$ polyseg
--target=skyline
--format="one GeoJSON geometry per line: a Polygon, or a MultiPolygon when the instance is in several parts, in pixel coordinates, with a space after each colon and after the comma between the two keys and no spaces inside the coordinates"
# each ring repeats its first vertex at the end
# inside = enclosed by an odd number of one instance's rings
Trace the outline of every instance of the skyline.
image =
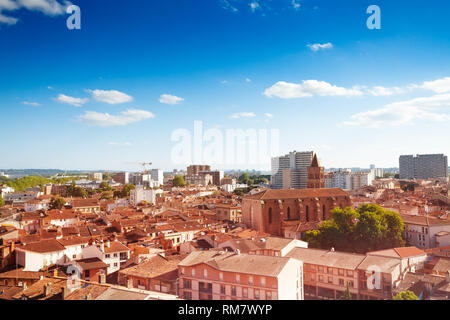
{"type": "MultiPolygon", "coordinates": [[[[38,2],[52,5],[12,7],[17,1],[0,1],[0,113],[5,138],[2,147],[9,154],[0,158],[0,168],[59,168],[63,170],[139,170],[137,162],[152,161],[154,167],[167,171],[185,167],[171,163],[171,152],[176,143],[170,139],[173,132],[181,128],[193,131],[195,121],[202,121],[205,128],[214,128],[224,132],[228,129],[280,130],[278,155],[299,151],[314,150],[326,168],[368,167],[372,164],[386,168],[398,167],[398,157],[403,154],[450,154],[448,124],[450,120],[450,67],[445,62],[450,53],[450,41],[446,33],[450,26],[446,16],[450,3],[438,1],[428,6],[421,5],[421,1],[348,1],[346,6],[323,0],[271,1],[217,0],[150,2],[129,1],[126,5],[104,1],[71,1],[81,7],[82,19],[81,30],[67,30],[64,6],[44,0],[38,2]],[[368,5],[381,6],[381,30],[369,30],[366,25],[368,5]]],[[[265,169],[247,165],[239,168],[270,171],[270,160],[265,169]]],[[[217,169],[239,169],[225,165],[217,169]]]]}

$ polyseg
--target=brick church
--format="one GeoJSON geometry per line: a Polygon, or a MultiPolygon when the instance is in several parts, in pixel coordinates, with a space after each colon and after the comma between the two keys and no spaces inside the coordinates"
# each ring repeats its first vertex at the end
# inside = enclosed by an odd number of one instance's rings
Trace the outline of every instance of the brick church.
{"type": "MultiPolygon", "coordinates": [[[[244,197],[242,204],[242,221],[250,228],[277,236],[291,238],[301,238],[301,233],[311,230],[317,229],[319,223],[331,217],[330,211],[337,207],[345,208],[352,205],[350,197],[348,193],[341,189],[331,189],[317,188],[315,189],[299,189],[279,190],[269,189],[257,194],[244,197]]],[[[314,171],[314,174],[320,174],[320,172],[314,171]]]]}

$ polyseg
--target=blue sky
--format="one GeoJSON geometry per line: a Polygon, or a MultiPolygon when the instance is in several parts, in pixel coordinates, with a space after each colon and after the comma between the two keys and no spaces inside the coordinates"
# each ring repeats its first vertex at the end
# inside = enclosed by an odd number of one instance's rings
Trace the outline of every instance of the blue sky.
{"type": "MultiPolygon", "coordinates": [[[[294,150],[315,150],[326,167],[368,167],[371,163],[381,167],[398,166],[399,154],[432,153],[450,153],[448,124],[450,120],[450,38],[448,34],[450,5],[449,1],[305,0],[187,0],[137,1],[73,0],[81,9],[81,30],[68,30],[66,23],[65,2],[52,0],[0,0],[0,115],[3,136],[0,168],[35,168],[137,170],[141,161],[153,161],[153,166],[167,170],[184,167],[172,162],[171,151],[176,143],[170,139],[174,131],[182,127],[193,132],[194,120],[203,121],[204,128],[229,129],[278,129],[280,133],[279,154],[294,150]],[[368,6],[374,4],[381,8],[381,30],[369,30],[366,25],[368,6]]],[[[266,166],[238,165],[243,169],[270,169],[266,166]]],[[[213,167],[228,169],[238,166],[221,164],[213,167]]]]}

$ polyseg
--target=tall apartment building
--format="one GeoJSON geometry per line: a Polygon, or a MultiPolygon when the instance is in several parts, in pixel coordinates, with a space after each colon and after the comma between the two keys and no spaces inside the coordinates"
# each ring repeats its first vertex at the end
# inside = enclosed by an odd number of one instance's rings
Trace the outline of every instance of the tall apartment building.
{"type": "Polygon", "coordinates": [[[404,155],[400,156],[399,160],[400,170],[400,179],[425,179],[448,178],[448,158],[443,154],[428,154],[426,155],[419,155],[415,156],[411,155],[404,155]]]}
{"type": "Polygon", "coordinates": [[[306,189],[308,186],[308,167],[310,167],[315,155],[313,151],[307,152],[297,152],[295,151],[288,154],[288,155],[272,158],[272,171],[271,184],[273,189],[306,189]]]}
{"type": "Polygon", "coordinates": [[[187,168],[187,175],[189,176],[198,174],[203,171],[211,171],[211,167],[208,165],[192,165],[188,167],[187,168]]]}
{"type": "Polygon", "coordinates": [[[375,178],[373,169],[369,172],[353,172],[349,169],[345,169],[334,172],[330,172],[325,175],[325,188],[340,188],[346,190],[356,190],[362,187],[372,185],[372,182],[375,178]]]}
{"type": "Polygon", "coordinates": [[[123,173],[119,173],[113,176],[112,178],[115,182],[123,184],[128,184],[129,182],[130,176],[129,172],[121,172],[123,173]]]}

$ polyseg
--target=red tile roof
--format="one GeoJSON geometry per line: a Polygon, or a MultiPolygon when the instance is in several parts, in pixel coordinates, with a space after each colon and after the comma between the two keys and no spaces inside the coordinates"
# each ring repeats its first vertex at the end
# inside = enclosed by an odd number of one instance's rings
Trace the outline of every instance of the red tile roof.
{"type": "Polygon", "coordinates": [[[257,194],[243,197],[244,199],[267,200],[290,199],[313,198],[317,197],[319,198],[323,197],[327,197],[350,196],[347,192],[341,189],[336,188],[334,189],[284,189],[280,190],[268,189],[262,192],[257,194]]]}

